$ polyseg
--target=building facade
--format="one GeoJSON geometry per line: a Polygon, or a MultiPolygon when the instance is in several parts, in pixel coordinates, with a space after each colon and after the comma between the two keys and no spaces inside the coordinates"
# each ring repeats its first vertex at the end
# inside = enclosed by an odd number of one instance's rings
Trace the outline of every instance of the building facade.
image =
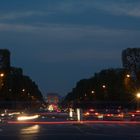
{"type": "Polygon", "coordinates": [[[9,50],[5,49],[0,49],[0,70],[6,70],[10,68],[10,54],[9,50]]]}
{"type": "Polygon", "coordinates": [[[60,107],[58,107],[60,100],[60,96],[56,93],[48,93],[45,99],[45,100],[47,104],[47,109],[50,111],[58,111],[59,109],[58,108],[60,107]]]}
{"type": "Polygon", "coordinates": [[[122,53],[122,57],[123,67],[130,72],[131,77],[136,81],[136,80],[140,79],[139,74],[140,76],[140,48],[127,48],[129,49],[125,49],[122,53]]]}

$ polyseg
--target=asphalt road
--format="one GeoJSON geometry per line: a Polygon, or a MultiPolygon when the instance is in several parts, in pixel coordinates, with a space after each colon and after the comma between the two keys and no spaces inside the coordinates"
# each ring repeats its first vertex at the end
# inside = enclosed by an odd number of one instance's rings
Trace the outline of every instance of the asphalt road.
{"type": "Polygon", "coordinates": [[[0,124],[0,140],[104,140],[140,140],[140,124],[135,123],[133,124],[113,123],[99,123],[97,122],[92,124],[88,123],[82,124],[72,124],[74,123],[68,124],[0,124]]]}

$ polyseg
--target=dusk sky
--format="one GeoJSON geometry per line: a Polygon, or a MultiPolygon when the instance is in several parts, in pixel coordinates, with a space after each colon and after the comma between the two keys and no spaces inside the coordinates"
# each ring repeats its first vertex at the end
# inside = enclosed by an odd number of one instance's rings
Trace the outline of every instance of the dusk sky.
{"type": "Polygon", "coordinates": [[[24,74],[30,76],[33,81],[35,81],[44,95],[49,92],[54,92],[65,95],[72,90],[72,89],[80,79],[88,78],[93,76],[95,72],[99,72],[103,69],[114,68],[122,68],[121,55],[123,49],[135,47],[140,47],[140,0],[0,0],[0,49],[9,49],[11,52],[11,62],[12,66],[19,67],[23,69],[24,74]]]}

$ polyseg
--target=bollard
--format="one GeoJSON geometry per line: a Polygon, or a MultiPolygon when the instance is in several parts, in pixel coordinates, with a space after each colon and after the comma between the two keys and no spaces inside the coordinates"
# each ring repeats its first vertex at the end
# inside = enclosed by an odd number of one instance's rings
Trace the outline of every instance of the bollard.
{"type": "Polygon", "coordinates": [[[73,109],[71,107],[69,110],[69,117],[72,118],[73,118],[73,109]]]}
{"type": "Polygon", "coordinates": [[[83,109],[77,108],[77,121],[82,121],[83,119],[83,114],[82,110],[83,109]]]}

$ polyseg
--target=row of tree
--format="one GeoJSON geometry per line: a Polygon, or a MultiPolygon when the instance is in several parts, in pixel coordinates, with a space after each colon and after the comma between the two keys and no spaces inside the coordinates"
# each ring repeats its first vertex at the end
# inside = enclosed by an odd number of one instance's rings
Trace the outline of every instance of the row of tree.
{"type": "Polygon", "coordinates": [[[102,72],[97,73],[92,77],[88,79],[83,79],[81,80],[77,83],[75,88],[69,93],[67,95],[65,98],[63,103],[66,105],[73,105],[79,103],[94,102],[119,102],[121,103],[128,102],[126,103],[135,101],[135,94],[136,90],[135,87],[135,83],[129,74],[127,70],[123,69],[109,69],[105,70],[100,71],[102,72]]]}
{"type": "Polygon", "coordinates": [[[76,103],[82,103],[85,105],[86,102],[97,102],[97,103],[101,102],[116,103],[114,102],[121,103],[136,103],[136,100],[139,101],[136,98],[136,94],[140,91],[140,48],[128,48],[122,51],[122,63],[124,68],[122,69],[112,69],[102,70],[101,72],[97,73],[92,77],[88,79],[83,79],[78,82],[75,88],[69,93],[67,95],[63,103],[66,105],[73,105],[76,103]]]}
{"type": "Polygon", "coordinates": [[[29,77],[22,74],[22,69],[20,68],[15,68],[11,67],[8,71],[1,71],[0,81],[0,107],[3,108],[7,107],[8,108],[28,108],[35,107],[38,103],[43,101],[43,97],[38,87],[35,83],[35,82],[30,79],[29,77]]]}

